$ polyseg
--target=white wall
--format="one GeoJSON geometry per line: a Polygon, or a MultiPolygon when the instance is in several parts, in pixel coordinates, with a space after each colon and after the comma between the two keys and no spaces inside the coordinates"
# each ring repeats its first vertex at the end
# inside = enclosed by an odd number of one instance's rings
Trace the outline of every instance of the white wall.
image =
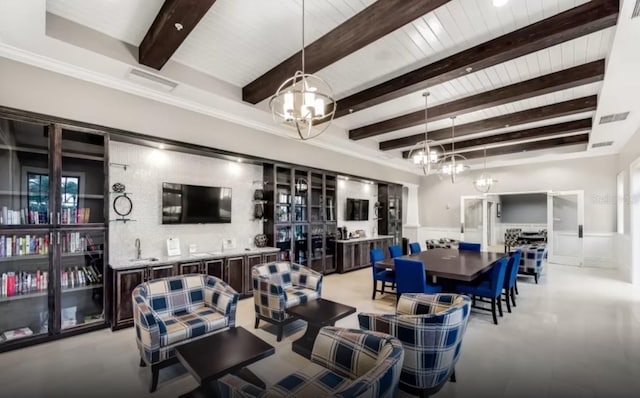
{"type": "MultiPolygon", "coordinates": [[[[189,244],[197,244],[197,252],[221,251],[223,239],[236,238],[236,248],[253,247],[253,239],[255,235],[262,233],[263,224],[253,220],[253,192],[257,188],[252,181],[261,181],[263,174],[261,166],[175,152],[160,150],[112,141],[110,145],[110,162],[130,165],[127,169],[111,166],[110,171],[110,186],[117,182],[123,183],[132,194],[133,210],[129,217],[136,221],[125,223],[111,221],[109,249],[110,263],[116,263],[135,258],[135,239],[140,238],[143,257],[156,257],[166,255],[166,238],[179,238],[183,255],[188,252],[189,244]],[[161,221],[162,182],[168,182],[210,186],[230,187],[232,191],[232,222],[225,224],[203,224],[163,225],[161,221]]],[[[118,218],[116,213],[111,209],[110,219],[118,218]]]]}
{"type": "Polygon", "coordinates": [[[377,221],[375,218],[374,206],[378,199],[377,196],[378,189],[377,184],[369,184],[358,181],[339,179],[337,192],[338,196],[337,211],[338,228],[346,225],[348,232],[353,232],[358,229],[364,230],[367,236],[371,236],[375,227],[377,231],[377,221]],[[346,209],[346,202],[347,198],[360,199],[365,199],[369,201],[369,217],[368,221],[345,221],[346,209]]]}

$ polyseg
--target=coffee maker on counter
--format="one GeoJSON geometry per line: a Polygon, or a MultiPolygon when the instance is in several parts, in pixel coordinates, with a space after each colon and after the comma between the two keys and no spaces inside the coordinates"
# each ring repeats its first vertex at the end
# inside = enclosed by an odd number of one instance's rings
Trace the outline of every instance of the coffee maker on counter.
{"type": "Polygon", "coordinates": [[[345,240],[349,239],[348,232],[346,226],[341,227],[337,228],[338,232],[338,239],[341,240],[345,240]]]}

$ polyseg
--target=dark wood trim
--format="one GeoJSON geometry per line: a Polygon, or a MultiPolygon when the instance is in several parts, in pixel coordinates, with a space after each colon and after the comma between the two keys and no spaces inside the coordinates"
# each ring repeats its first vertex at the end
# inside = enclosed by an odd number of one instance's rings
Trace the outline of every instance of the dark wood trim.
{"type": "Polygon", "coordinates": [[[140,45],[139,50],[139,63],[151,67],[155,69],[160,70],[178,48],[201,19],[215,2],[217,0],[166,0],[162,6],[159,12],[140,45]],[[179,31],[175,25],[178,22],[182,27],[179,31]]]}
{"type": "MultiPolygon", "coordinates": [[[[487,145],[491,145],[536,138],[542,139],[549,138],[562,134],[590,130],[592,127],[592,118],[572,121],[522,130],[462,141],[455,143],[455,149],[457,150],[483,146],[487,145]]],[[[452,151],[452,144],[444,144],[443,147],[446,152],[452,151]]],[[[403,151],[403,157],[408,158],[410,151],[403,151]]]]}
{"type": "MultiPolygon", "coordinates": [[[[456,126],[455,132],[457,137],[513,126],[564,116],[597,110],[597,95],[591,96],[526,110],[468,123],[456,126]]],[[[418,143],[424,139],[424,133],[413,135],[385,141],[379,142],[379,149],[385,151],[409,147],[418,143]]],[[[452,130],[449,127],[428,132],[428,138],[435,141],[444,140],[450,138],[452,130]]]]}
{"type": "MultiPolygon", "coordinates": [[[[428,113],[430,121],[435,121],[454,116],[537,96],[553,92],[600,81],[604,78],[605,62],[603,59],[546,75],[456,100],[429,108],[428,113]]],[[[358,140],[375,136],[424,123],[424,109],[358,128],[349,131],[349,139],[358,140]]]]}
{"type": "MultiPolygon", "coordinates": [[[[424,15],[449,2],[451,0],[423,0],[417,1],[395,0],[379,0],[349,19],[309,45],[305,47],[305,73],[314,73],[328,66],[424,15]]],[[[290,57],[261,76],[243,88],[243,100],[250,103],[255,104],[273,95],[281,84],[301,68],[301,50],[290,57]]]]}
{"type": "Polygon", "coordinates": [[[619,0],[593,0],[582,5],[471,48],[361,91],[337,101],[335,117],[339,117],[448,81],[467,74],[467,69],[471,67],[473,72],[502,63],[615,25],[619,14],[619,0]]]}
{"type": "MultiPolygon", "coordinates": [[[[486,156],[489,157],[523,152],[527,152],[579,144],[586,144],[589,140],[589,133],[581,134],[538,141],[504,146],[486,149],[486,156]]],[[[484,150],[477,150],[473,151],[461,153],[466,159],[474,159],[484,157],[484,150]]]]}

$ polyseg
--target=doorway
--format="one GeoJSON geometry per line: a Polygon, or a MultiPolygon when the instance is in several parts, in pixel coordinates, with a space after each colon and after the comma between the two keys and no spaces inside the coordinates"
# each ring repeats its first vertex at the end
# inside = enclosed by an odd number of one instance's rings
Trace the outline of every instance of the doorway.
{"type": "Polygon", "coordinates": [[[629,171],[630,183],[629,196],[630,214],[631,258],[631,283],[636,285],[640,284],[640,157],[631,163],[629,171]]]}

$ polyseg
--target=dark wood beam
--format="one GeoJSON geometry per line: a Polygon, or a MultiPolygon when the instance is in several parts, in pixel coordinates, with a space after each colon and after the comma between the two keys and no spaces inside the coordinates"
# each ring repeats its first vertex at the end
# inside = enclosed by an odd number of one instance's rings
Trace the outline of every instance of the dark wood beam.
{"type": "MultiPolygon", "coordinates": [[[[305,47],[305,73],[314,73],[328,66],[422,16],[449,2],[451,0],[378,0],[348,20],[314,42],[305,47]]],[[[273,95],[281,84],[301,68],[301,50],[243,88],[243,100],[250,103],[255,104],[273,95]]]]}
{"type": "MultiPolygon", "coordinates": [[[[585,134],[580,134],[571,136],[554,138],[546,140],[504,146],[492,148],[486,150],[486,156],[489,157],[523,152],[527,152],[573,145],[589,143],[589,133],[585,134]]],[[[484,149],[480,150],[462,153],[463,156],[467,159],[475,159],[484,157],[484,149]]]]}
{"type": "MultiPolygon", "coordinates": [[[[432,107],[428,109],[429,121],[435,121],[450,117],[537,96],[599,81],[604,78],[605,64],[604,60],[596,61],[521,82],[432,107]]],[[[355,129],[349,131],[349,139],[356,140],[366,138],[417,125],[424,123],[424,110],[419,110],[414,112],[355,129]]]]}
{"type": "Polygon", "coordinates": [[[147,32],[139,48],[139,63],[151,67],[155,69],[160,70],[178,48],[201,19],[215,2],[217,0],[165,0],[165,1],[153,23],[147,32]],[[182,26],[179,30],[175,24],[179,24],[182,26]]]}
{"type": "Polygon", "coordinates": [[[582,5],[471,48],[346,97],[337,101],[335,117],[339,117],[457,78],[466,74],[469,67],[474,72],[598,31],[615,25],[618,17],[619,9],[619,0],[592,0],[582,5]]]}
{"type": "MultiPolygon", "coordinates": [[[[456,126],[455,130],[456,138],[477,133],[544,120],[569,115],[592,111],[596,110],[597,104],[597,95],[590,96],[531,109],[468,123],[456,126]]],[[[424,133],[413,135],[385,141],[379,142],[379,149],[384,151],[398,149],[412,146],[424,140],[424,133]]],[[[448,139],[451,135],[451,129],[449,127],[428,132],[428,139],[436,141],[448,139]]]]}
{"type": "MultiPolygon", "coordinates": [[[[492,145],[525,140],[536,138],[541,139],[548,139],[555,136],[571,133],[589,130],[592,128],[592,118],[588,118],[578,120],[550,125],[511,132],[473,139],[455,142],[455,147],[456,151],[475,147],[482,147],[488,145],[492,145]]],[[[442,145],[446,153],[452,151],[452,143],[442,145]]],[[[408,159],[410,151],[403,151],[403,157],[408,159]]]]}

